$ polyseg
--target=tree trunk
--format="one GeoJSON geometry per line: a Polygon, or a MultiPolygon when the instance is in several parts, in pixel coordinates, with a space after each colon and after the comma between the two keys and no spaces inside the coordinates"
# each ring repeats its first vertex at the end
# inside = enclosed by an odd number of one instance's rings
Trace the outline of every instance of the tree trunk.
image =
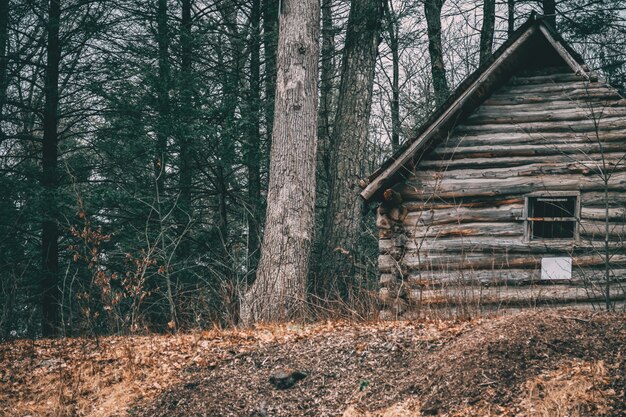
{"type": "Polygon", "coordinates": [[[159,196],[162,194],[165,179],[167,143],[170,132],[170,121],[171,105],[169,96],[170,84],[169,43],[170,43],[167,16],[168,9],[167,4],[167,0],[158,0],[157,19],[158,66],[158,109],[159,117],[156,132],[157,139],[155,157],[155,174],[157,186],[157,192],[159,196]]]}
{"type": "Polygon", "coordinates": [[[8,24],[9,4],[9,0],[0,0],[0,144],[2,143],[5,137],[2,127],[3,114],[4,106],[6,102],[7,82],[8,60],[8,24]]]}
{"type": "Polygon", "coordinates": [[[316,264],[318,268],[318,293],[323,296],[333,296],[337,294],[345,299],[353,279],[357,243],[361,219],[362,201],[358,194],[357,180],[363,174],[361,169],[368,133],[375,65],[381,28],[382,6],[380,0],[352,0],[348,22],[343,60],[336,119],[334,124],[333,139],[330,157],[329,195],[322,236],[322,247],[319,260],[316,264]]]}
{"type": "Polygon", "coordinates": [[[439,106],[446,100],[449,94],[449,89],[446,78],[446,73],[443,58],[441,38],[441,10],[445,0],[425,0],[424,4],[426,16],[430,58],[434,92],[436,105],[439,106]]]}
{"type": "Polygon", "coordinates": [[[318,180],[322,179],[325,183],[329,175],[329,157],[331,136],[331,120],[333,112],[333,95],[335,64],[334,59],[335,49],[333,24],[332,15],[332,0],[322,0],[321,4],[322,16],[322,35],[321,58],[320,91],[320,102],[318,126],[318,159],[320,163],[320,173],[324,175],[318,176],[318,180]]]}
{"type": "Polygon", "coordinates": [[[265,64],[264,76],[265,80],[264,86],[265,92],[265,115],[267,156],[269,153],[273,129],[275,99],[276,77],[276,52],[278,40],[278,26],[279,0],[264,0],[262,5],[263,23],[263,41],[265,64]]]}
{"type": "Polygon", "coordinates": [[[260,145],[261,141],[260,132],[260,51],[261,44],[260,23],[261,8],[260,0],[252,0],[250,23],[251,30],[250,39],[250,87],[248,101],[248,132],[246,158],[248,185],[248,238],[247,245],[249,272],[253,277],[257,266],[261,231],[259,223],[259,218],[261,210],[260,177],[260,145]]]}
{"type": "MultiPolygon", "coordinates": [[[[180,33],[181,55],[181,79],[180,96],[181,100],[180,119],[181,125],[179,139],[179,183],[180,195],[178,203],[179,207],[179,225],[181,233],[188,227],[189,221],[193,218],[191,188],[192,184],[192,152],[191,154],[193,116],[194,112],[192,72],[192,55],[193,51],[192,40],[192,23],[191,12],[193,0],[181,0],[181,20],[180,33]]],[[[185,238],[179,246],[179,258],[184,261],[190,254],[189,242],[185,238]]]]}
{"type": "Polygon", "coordinates": [[[511,37],[515,30],[515,0],[507,0],[508,14],[508,28],[507,30],[509,39],[511,37]]]}
{"type": "Polygon", "coordinates": [[[387,23],[387,28],[389,39],[389,46],[392,56],[392,90],[391,111],[392,127],[391,142],[393,151],[398,150],[400,143],[400,133],[401,125],[400,121],[399,82],[399,26],[396,15],[394,11],[390,0],[385,0],[385,12],[387,23]]]}
{"type": "Polygon", "coordinates": [[[495,17],[495,0],[484,0],[483,7],[483,20],[481,29],[480,46],[480,62],[481,64],[491,57],[494,33],[495,17]]]}
{"type": "Polygon", "coordinates": [[[553,29],[557,29],[556,18],[556,0],[543,0],[543,13],[546,18],[546,22],[551,25],[553,29]]]}
{"type": "Polygon", "coordinates": [[[270,158],[270,173],[265,230],[256,280],[241,300],[241,320],[246,324],[262,321],[288,320],[300,313],[304,296],[314,224],[315,174],[318,100],[319,18],[320,9],[318,0],[283,0],[280,21],[277,67],[275,117],[270,158]]]}
{"type": "Polygon", "coordinates": [[[58,160],[58,140],[59,70],[61,55],[61,46],[59,40],[59,31],[61,12],[60,0],[50,0],[49,4],[47,34],[47,58],[45,74],[45,100],[43,120],[43,139],[42,162],[43,174],[41,180],[43,189],[42,260],[42,333],[44,337],[57,335],[60,325],[59,307],[60,297],[60,289],[58,285],[59,264],[58,241],[58,210],[56,201],[58,184],[57,164],[58,160]]]}

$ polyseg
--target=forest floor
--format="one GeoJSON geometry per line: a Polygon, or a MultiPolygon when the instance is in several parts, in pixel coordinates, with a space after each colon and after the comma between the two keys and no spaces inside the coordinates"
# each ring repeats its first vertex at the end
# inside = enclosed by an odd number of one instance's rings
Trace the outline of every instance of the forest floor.
{"type": "Polygon", "coordinates": [[[260,326],[254,329],[215,330],[177,335],[105,337],[98,340],[80,339],[21,341],[0,344],[0,416],[322,416],[367,417],[418,416],[626,416],[626,315],[572,310],[531,311],[469,320],[439,320],[366,323],[328,322],[319,324],[260,326]],[[277,389],[269,380],[279,370],[288,373],[294,370],[307,375],[289,389],[277,389]]]}

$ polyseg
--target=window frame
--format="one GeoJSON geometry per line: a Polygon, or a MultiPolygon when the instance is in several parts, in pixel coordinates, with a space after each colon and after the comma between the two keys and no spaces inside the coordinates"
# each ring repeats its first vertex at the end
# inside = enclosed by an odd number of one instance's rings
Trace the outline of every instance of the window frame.
{"type": "Polygon", "coordinates": [[[524,198],[523,221],[524,219],[524,243],[539,243],[543,244],[556,243],[576,243],[580,241],[579,229],[581,204],[580,191],[540,191],[527,194],[524,198]],[[555,217],[552,221],[572,221],[574,224],[573,237],[569,238],[533,238],[532,229],[534,220],[529,216],[530,210],[531,199],[540,197],[554,198],[565,197],[575,197],[574,217],[563,217],[559,218],[555,217]]]}

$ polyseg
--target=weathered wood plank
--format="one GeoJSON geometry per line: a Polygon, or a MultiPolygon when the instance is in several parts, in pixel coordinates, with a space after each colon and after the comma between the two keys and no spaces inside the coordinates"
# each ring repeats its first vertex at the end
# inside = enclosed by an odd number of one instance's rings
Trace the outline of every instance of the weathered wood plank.
{"type": "MultiPolygon", "coordinates": [[[[531,284],[538,285],[542,284],[551,285],[562,283],[578,286],[583,286],[593,282],[605,282],[605,270],[584,268],[586,269],[574,269],[570,280],[541,279],[541,269],[514,269],[492,270],[466,270],[442,272],[434,271],[425,271],[419,274],[411,274],[404,280],[405,286],[430,288],[464,286],[469,285],[492,286],[500,286],[504,285],[513,286],[527,285],[531,284]]],[[[609,272],[611,282],[626,282],[626,268],[617,269],[613,268],[609,272]]]]}
{"type": "MultiPolygon", "coordinates": [[[[434,169],[438,171],[457,169],[469,169],[502,168],[515,167],[540,163],[580,163],[589,158],[596,163],[590,166],[602,166],[602,154],[595,153],[575,154],[564,154],[558,153],[554,155],[544,155],[518,156],[512,159],[510,156],[470,158],[463,158],[456,155],[458,159],[444,159],[440,157],[422,160],[418,166],[419,170],[423,170],[434,169]]],[[[619,162],[625,153],[616,152],[608,153],[603,154],[608,161],[618,162],[622,165],[626,165],[626,160],[619,162]]]]}
{"type": "MultiPolygon", "coordinates": [[[[569,72],[564,73],[558,73],[547,75],[525,76],[516,76],[511,79],[508,84],[511,85],[529,85],[549,83],[555,83],[579,81],[579,82],[588,81],[580,75],[569,72]]],[[[593,82],[598,81],[597,75],[591,75],[589,81],[593,82]]]]}
{"type": "Polygon", "coordinates": [[[522,215],[524,207],[522,203],[494,208],[472,208],[458,207],[447,209],[420,211],[410,211],[403,223],[405,227],[440,225],[454,223],[458,224],[474,222],[501,222],[514,221],[522,215]]]}
{"type": "MultiPolygon", "coordinates": [[[[409,181],[394,187],[406,201],[433,197],[446,198],[456,198],[470,196],[494,196],[524,194],[536,191],[601,191],[605,188],[603,183],[594,177],[575,175],[562,175],[558,176],[540,176],[518,177],[499,179],[471,179],[467,180],[457,179],[446,179],[427,181],[418,181],[413,178],[409,181]]],[[[626,173],[614,173],[608,186],[609,191],[623,192],[626,186],[626,173]]]]}
{"type": "MultiPolygon", "coordinates": [[[[458,269],[471,269],[476,270],[495,269],[538,268],[541,261],[541,255],[513,254],[501,254],[496,253],[489,255],[487,254],[481,257],[462,258],[460,259],[450,255],[450,259],[435,259],[432,262],[422,255],[406,254],[399,262],[389,255],[381,254],[378,258],[379,271],[386,273],[394,273],[405,270],[424,270],[447,271],[458,269]]],[[[577,267],[597,266],[604,264],[604,256],[597,254],[583,255],[572,257],[573,265],[577,267]]],[[[617,254],[612,256],[611,263],[614,267],[618,268],[626,262],[626,255],[617,254]]]]}
{"type": "Polygon", "coordinates": [[[579,108],[560,110],[552,110],[520,112],[512,112],[505,109],[492,109],[490,112],[485,109],[478,112],[471,116],[461,124],[465,126],[470,125],[516,124],[525,123],[554,122],[575,122],[591,120],[597,120],[601,127],[602,121],[610,117],[626,117],[626,109],[621,107],[594,110],[579,108]]]}
{"type": "Polygon", "coordinates": [[[537,94],[529,95],[497,95],[495,94],[484,102],[485,105],[512,105],[519,104],[542,103],[554,101],[559,101],[568,100],[572,101],[585,100],[619,100],[623,98],[616,91],[608,91],[604,89],[600,89],[597,91],[592,91],[578,90],[570,92],[567,96],[551,95],[541,95],[537,94]]]}
{"type": "Polygon", "coordinates": [[[608,87],[604,83],[600,82],[574,81],[554,83],[549,81],[544,83],[531,84],[527,85],[521,85],[509,84],[505,85],[493,94],[493,96],[508,95],[519,95],[548,94],[561,95],[566,94],[572,91],[592,91],[596,92],[600,91],[613,92],[614,90],[608,87]]]}
{"type": "MultiPolygon", "coordinates": [[[[514,177],[522,177],[548,175],[563,175],[578,174],[588,176],[601,176],[605,169],[601,161],[595,160],[582,160],[578,161],[528,164],[519,166],[496,168],[468,169],[447,169],[443,171],[419,170],[411,177],[415,180],[420,181],[437,180],[441,178],[452,179],[478,179],[482,178],[491,179],[502,179],[514,177]]],[[[626,172],[626,161],[612,160],[606,162],[606,172],[626,172]]]]}
{"type": "MultiPolygon", "coordinates": [[[[564,135],[562,132],[518,132],[513,131],[506,133],[492,133],[473,135],[453,135],[439,145],[440,146],[451,148],[461,146],[466,147],[475,146],[514,145],[534,145],[554,147],[568,145],[594,144],[599,142],[596,132],[578,133],[569,133],[564,135]]],[[[626,132],[619,130],[614,131],[603,131],[599,132],[600,143],[626,142],[626,132]]]]}
{"type": "MultiPolygon", "coordinates": [[[[413,303],[432,304],[447,304],[468,303],[518,305],[526,305],[530,306],[539,304],[600,301],[605,300],[602,286],[579,287],[581,286],[559,285],[548,286],[540,285],[538,286],[514,287],[474,287],[452,288],[437,290],[414,290],[410,292],[409,298],[413,303]]],[[[613,300],[622,300],[626,297],[621,283],[610,285],[613,300]]]]}
{"type": "Polygon", "coordinates": [[[468,125],[464,124],[456,127],[455,134],[475,134],[498,133],[505,133],[513,131],[528,132],[563,132],[569,134],[573,132],[585,132],[606,131],[626,128],[626,117],[604,117],[597,126],[593,121],[588,119],[573,121],[556,121],[534,122],[520,122],[513,125],[509,124],[490,124],[468,125]]]}
{"type": "MultiPolygon", "coordinates": [[[[425,239],[419,237],[404,239],[401,247],[392,239],[379,239],[379,247],[380,253],[387,254],[401,248],[404,254],[414,254],[418,251],[425,254],[438,252],[450,255],[457,253],[488,253],[535,254],[539,255],[552,254],[582,254],[591,252],[596,253],[604,250],[604,239],[592,240],[588,239],[572,240],[534,240],[526,243],[522,238],[495,238],[488,236],[471,237],[438,239],[425,239]]],[[[626,244],[621,242],[609,242],[609,249],[613,251],[624,249],[626,244]]]]}
{"type": "Polygon", "coordinates": [[[439,238],[455,236],[489,236],[493,237],[512,236],[521,236],[524,232],[524,228],[522,222],[470,222],[462,224],[434,224],[422,226],[415,225],[411,226],[405,226],[405,233],[410,236],[439,238]]]}

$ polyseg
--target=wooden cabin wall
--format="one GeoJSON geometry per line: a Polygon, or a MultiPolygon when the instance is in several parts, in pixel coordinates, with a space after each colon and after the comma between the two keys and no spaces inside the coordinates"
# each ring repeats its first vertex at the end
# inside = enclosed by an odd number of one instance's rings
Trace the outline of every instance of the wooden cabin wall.
{"type": "Polygon", "coordinates": [[[402,205],[392,208],[382,205],[378,213],[381,285],[380,297],[385,307],[382,313],[386,317],[398,317],[427,306],[440,305],[457,306],[467,302],[478,306],[499,305],[531,306],[543,303],[551,304],[604,301],[606,215],[608,210],[611,281],[609,287],[612,300],[623,300],[626,286],[626,160],[626,102],[612,89],[596,79],[586,80],[579,74],[545,71],[515,77],[493,95],[441,143],[423,157],[413,175],[392,189],[401,195],[402,205]],[[576,242],[554,241],[525,241],[524,206],[526,194],[539,191],[580,192],[579,238],[576,242]],[[571,256],[573,260],[573,280],[542,282],[540,275],[541,258],[545,256],[571,256]],[[613,170],[606,191],[599,170],[613,170]]]}

